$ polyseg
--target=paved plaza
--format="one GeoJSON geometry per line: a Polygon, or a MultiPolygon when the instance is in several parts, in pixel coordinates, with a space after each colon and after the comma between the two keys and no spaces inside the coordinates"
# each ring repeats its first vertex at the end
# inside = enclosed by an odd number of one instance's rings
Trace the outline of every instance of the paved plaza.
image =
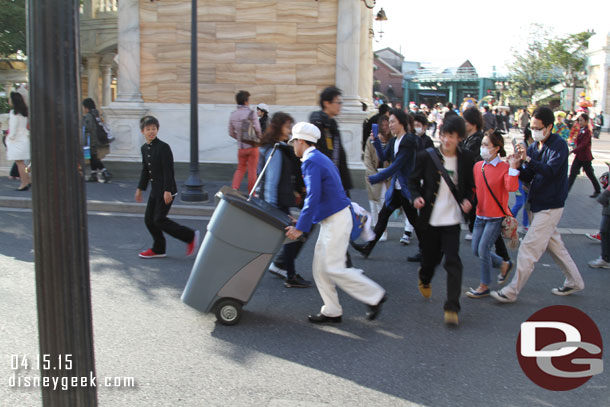
{"type": "MultiPolygon", "coordinates": [[[[555,393],[538,387],[524,375],[517,360],[516,343],[521,323],[537,310],[550,305],[571,305],[587,313],[598,325],[603,339],[610,340],[610,270],[589,269],[586,262],[600,256],[600,245],[587,239],[582,233],[597,231],[602,209],[590,196],[592,189],[587,177],[579,177],[569,197],[560,226],[567,247],[583,275],[587,289],[570,297],[556,297],[549,290],[562,284],[563,275],[547,253],[538,261],[535,271],[516,304],[499,304],[490,298],[474,300],[461,296],[460,326],[455,330],[444,326],[442,305],[445,298],[445,270],[439,269],[432,285],[432,299],[424,300],[418,292],[416,266],[404,260],[417,249],[414,244],[402,246],[397,242],[402,233],[399,220],[394,218],[387,242],[380,243],[367,261],[352,251],[354,263],[387,289],[389,298],[378,320],[366,321],[364,305],[340,293],[344,311],[343,323],[324,326],[308,324],[306,315],[319,310],[321,302],[316,289],[287,289],[278,278],[266,273],[238,325],[229,327],[218,324],[212,314],[202,314],[179,301],[194,261],[184,256],[184,244],[169,238],[167,259],[139,260],[137,253],[151,245],[141,213],[118,213],[112,204],[132,202],[137,176],[121,175],[109,185],[87,184],[87,200],[109,203],[90,210],[88,220],[96,368],[98,377],[134,377],[135,387],[97,387],[100,406],[568,406],[610,406],[608,358],[604,356],[606,371],[576,390],[555,393]]],[[[0,341],[0,406],[41,406],[40,388],[10,387],[11,355],[38,355],[38,341],[31,211],[24,206],[31,194],[12,191],[17,185],[3,177],[0,181],[0,341]]],[[[460,250],[464,266],[463,291],[479,283],[479,262],[471,253],[469,243],[462,238],[460,250]]],[[[185,225],[205,231],[213,201],[203,205],[179,204],[192,210],[176,217],[185,225]]],[[[592,142],[596,174],[601,175],[605,160],[610,161],[610,134],[592,142]]],[[[297,271],[310,280],[314,238],[310,238],[297,262],[297,271]]],[[[359,203],[367,206],[365,190],[354,190],[353,197],[359,203]]],[[[211,197],[222,183],[205,182],[211,197]]],[[[37,375],[38,371],[20,369],[18,376],[37,375]]]]}

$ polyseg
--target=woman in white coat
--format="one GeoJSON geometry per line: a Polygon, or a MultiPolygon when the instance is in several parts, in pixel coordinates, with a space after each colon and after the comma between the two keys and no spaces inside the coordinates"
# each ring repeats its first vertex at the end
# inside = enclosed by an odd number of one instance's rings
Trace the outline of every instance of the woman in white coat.
{"type": "Polygon", "coordinates": [[[13,109],[9,114],[9,132],[6,139],[7,153],[7,159],[10,161],[15,161],[18,167],[21,184],[17,191],[24,191],[29,189],[30,185],[30,179],[28,174],[25,170],[25,160],[30,160],[30,138],[28,122],[28,109],[21,94],[16,92],[11,92],[9,101],[13,109]]]}

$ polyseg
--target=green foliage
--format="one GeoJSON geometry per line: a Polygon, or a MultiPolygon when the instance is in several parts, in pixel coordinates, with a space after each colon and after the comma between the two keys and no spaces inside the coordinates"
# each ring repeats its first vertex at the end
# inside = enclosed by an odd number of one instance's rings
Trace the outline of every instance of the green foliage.
{"type": "Polygon", "coordinates": [[[26,36],[26,23],[25,0],[0,0],[0,55],[5,56],[9,56],[15,54],[19,51],[25,54],[27,49],[26,36]]]}
{"type": "Polygon", "coordinates": [[[579,33],[566,35],[567,37],[551,39],[548,44],[548,48],[549,64],[562,70],[564,75],[564,79],[569,87],[573,87],[580,83],[585,78],[586,58],[586,53],[589,38],[595,33],[587,31],[579,33]]]}

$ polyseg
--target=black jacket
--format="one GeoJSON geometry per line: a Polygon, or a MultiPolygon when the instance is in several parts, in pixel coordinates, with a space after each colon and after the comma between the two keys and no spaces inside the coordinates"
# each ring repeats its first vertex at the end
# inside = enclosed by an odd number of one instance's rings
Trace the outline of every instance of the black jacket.
{"type": "Polygon", "coordinates": [[[151,183],[151,196],[158,197],[162,197],[165,191],[167,191],[173,194],[177,193],[177,189],[174,176],[174,168],[172,151],[168,144],[156,138],[150,144],[146,143],[142,145],[141,149],[143,166],[139,182],[138,187],[142,191],[146,190],[149,180],[151,183]]]}
{"type": "MultiPolygon", "coordinates": [[[[408,183],[412,201],[419,197],[423,197],[425,205],[420,211],[417,227],[426,228],[428,225],[432,211],[440,185],[441,173],[437,168],[426,150],[418,152],[416,159],[416,164],[408,183]]],[[[474,179],[473,175],[474,157],[470,151],[458,149],[458,175],[457,190],[459,202],[468,199],[472,204],[474,199],[474,179]]],[[[435,151],[442,163],[443,158],[437,147],[435,151]]],[[[455,199],[452,195],[450,199],[455,199]]]]}
{"type": "Polygon", "coordinates": [[[462,143],[462,148],[471,152],[475,157],[475,162],[483,159],[480,156],[480,150],[482,143],[483,134],[479,131],[471,135],[466,138],[462,143]]]}
{"type": "Polygon", "coordinates": [[[317,149],[332,160],[338,168],[343,186],[346,192],[353,187],[349,171],[347,165],[347,161],[346,154],[342,145],[337,123],[335,120],[322,111],[317,111],[310,114],[309,122],[317,126],[321,133],[321,137],[316,146],[317,149]],[[338,152],[334,151],[338,148],[338,152]]]}

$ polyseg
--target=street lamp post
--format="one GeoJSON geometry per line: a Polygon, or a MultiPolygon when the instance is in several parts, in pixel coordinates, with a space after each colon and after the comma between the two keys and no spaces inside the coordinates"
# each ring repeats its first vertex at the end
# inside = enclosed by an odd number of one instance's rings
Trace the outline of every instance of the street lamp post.
{"type": "Polygon", "coordinates": [[[203,185],[199,175],[199,160],[198,137],[198,84],[197,61],[198,50],[197,49],[197,0],[192,0],[192,8],[191,13],[192,17],[191,26],[191,90],[190,113],[190,159],[189,176],[184,184],[186,188],[181,192],[181,200],[189,202],[199,202],[208,200],[208,193],[203,189],[203,185]]]}
{"type": "MultiPolygon", "coordinates": [[[[32,194],[36,290],[38,312],[40,375],[43,380],[55,380],[82,383],[81,378],[95,377],[88,246],[87,217],[84,181],[84,158],[81,144],[79,50],[79,3],[75,0],[40,1],[28,0],[27,4],[28,62],[30,98],[31,153],[33,183],[32,194]]],[[[47,407],[79,406],[86,407],[97,407],[97,387],[90,385],[70,386],[67,390],[55,389],[51,386],[41,386],[43,405],[47,407]]]]}

